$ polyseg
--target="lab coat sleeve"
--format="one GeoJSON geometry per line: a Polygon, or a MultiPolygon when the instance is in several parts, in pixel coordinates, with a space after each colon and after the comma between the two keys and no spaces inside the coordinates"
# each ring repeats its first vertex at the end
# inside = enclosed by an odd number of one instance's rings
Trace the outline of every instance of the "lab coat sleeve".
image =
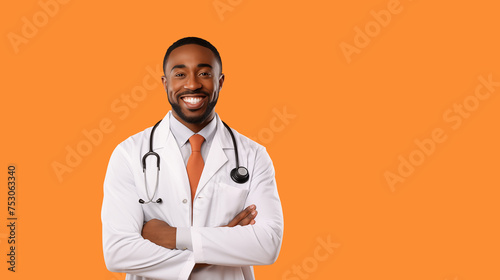
{"type": "Polygon", "coordinates": [[[195,262],[229,266],[266,265],[274,263],[278,256],[281,247],[283,231],[283,217],[281,204],[277,190],[274,168],[271,160],[265,149],[260,145],[256,155],[255,165],[251,179],[249,193],[245,202],[245,207],[255,203],[258,212],[255,225],[210,228],[206,227],[191,227],[193,251],[195,256],[195,262]]]}
{"type": "Polygon", "coordinates": [[[130,158],[120,144],[114,151],[110,159],[104,183],[104,195],[101,216],[102,221],[103,247],[104,257],[107,268],[111,271],[128,273],[156,279],[187,279],[195,263],[193,254],[189,251],[171,250],[157,245],[148,240],[144,239],[141,235],[144,219],[142,207],[138,202],[138,197],[135,190],[134,179],[130,162],[130,158]]]}

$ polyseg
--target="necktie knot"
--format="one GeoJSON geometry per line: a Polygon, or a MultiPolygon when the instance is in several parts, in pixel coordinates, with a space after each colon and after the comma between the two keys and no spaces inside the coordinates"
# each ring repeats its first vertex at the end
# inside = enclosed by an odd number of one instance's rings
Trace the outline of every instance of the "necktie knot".
{"type": "Polygon", "coordinates": [[[190,144],[191,146],[192,152],[200,152],[201,150],[201,146],[205,139],[202,135],[198,134],[193,134],[189,139],[190,144]]]}

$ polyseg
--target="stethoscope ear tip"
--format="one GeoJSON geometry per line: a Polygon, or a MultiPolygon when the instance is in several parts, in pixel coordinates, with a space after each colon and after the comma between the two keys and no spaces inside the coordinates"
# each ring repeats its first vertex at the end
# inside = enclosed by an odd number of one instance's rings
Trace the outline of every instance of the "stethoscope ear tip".
{"type": "Polygon", "coordinates": [[[139,202],[140,204],[144,204],[145,201],[143,199],[139,199],[139,202]]]}

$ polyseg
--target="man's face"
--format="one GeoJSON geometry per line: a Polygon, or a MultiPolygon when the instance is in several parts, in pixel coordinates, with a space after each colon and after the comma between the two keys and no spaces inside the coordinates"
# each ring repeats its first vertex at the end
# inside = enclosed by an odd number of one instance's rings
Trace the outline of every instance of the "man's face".
{"type": "Polygon", "coordinates": [[[165,75],[161,78],[168,97],[168,100],[172,107],[174,116],[185,125],[199,125],[202,127],[212,120],[215,114],[214,109],[224,80],[224,76],[221,72],[221,67],[210,49],[194,44],[189,44],[177,48],[172,51],[169,56],[165,68],[165,75]]]}

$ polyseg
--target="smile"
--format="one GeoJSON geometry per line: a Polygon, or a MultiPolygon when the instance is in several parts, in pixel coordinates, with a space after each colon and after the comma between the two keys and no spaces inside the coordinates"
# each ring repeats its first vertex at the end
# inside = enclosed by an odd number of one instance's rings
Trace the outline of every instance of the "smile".
{"type": "Polygon", "coordinates": [[[203,97],[183,97],[182,99],[183,101],[192,105],[196,105],[197,104],[203,100],[203,97]]]}
{"type": "Polygon", "coordinates": [[[187,109],[191,110],[195,110],[199,109],[204,106],[205,102],[204,101],[206,97],[207,96],[203,96],[197,95],[199,96],[185,96],[181,97],[181,99],[185,105],[187,109]]]}

